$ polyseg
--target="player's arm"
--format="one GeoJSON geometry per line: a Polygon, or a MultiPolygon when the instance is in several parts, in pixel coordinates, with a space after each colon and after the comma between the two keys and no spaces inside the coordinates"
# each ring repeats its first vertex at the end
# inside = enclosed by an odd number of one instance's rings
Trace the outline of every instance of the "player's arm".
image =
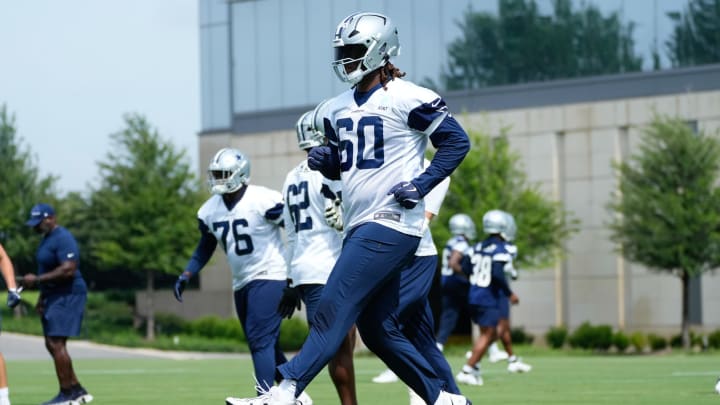
{"type": "Polygon", "coordinates": [[[408,125],[412,128],[430,135],[430,139],[433,145],[437,150],[430,164],[423,173],[411,181],[417,189],[422,198],[439,183],[453,172],[462,161],[470,148],[470,141],[465,131],[447,110],[444,100],[439,97],[431,102],[425,103],[411,111],[408,117],[408,125]]]}
{"type": "Polygon", "coordinates": [[[464,254],[460,251],[453,249],[448,260],[448,266],[456,273],[461,274],[465,274],[462,263],[463,258],[464,254]]]}
{"type": "Polygon", "coordinates": [[[282,202],[277,202],[274,206],[266,210],[264,214],[265,219],[274,224],[281,227],[285,226],[283,219],[284,202],[280,201],[282,202]]]}
{"type": "Polygon", "coordinates": [[[514,294],[510,287],[505,275],[505,267],[507,263],[511,261],[510,255],[505,253],[503,253],[494,255],[492,265],[491,275],[492,281],[506,296],[510,297],[510,301],[516,305],[519,301],[518,297],[514,294]]]}
{"type": "Polygon", "coordinates": [[[182,294],[188,282],[194,275],[198,274],[211,258],[217,246],[217,240],[203,221],[198,219],[201,236],[197,246],[196,247],[182,274],[179,276],[174,288],[174,292],[175,298],[182,303],[182,294]]]}
{"type": "Polygon", "coordinates": [[[16,284],[14,268],[12,262],[3,247],[0,243],[0,270],[4,279],[9,290],[16,290],[17,286],[16,284]]]}
{"type": "Polygon", "coordinates": [[[338,137],[328,119],[323,119],[325,134],[328,141],[328,145],[319,146],[312,148],[308,155],[308,168],[320,171],[323,176],[331,180],[340,180],[340,166],[339,151],[338,147],[339,141],[338,137]]]}
{"type": "Polygon", "coordinates": [[[78,265],[78,260],[79,252],[76,241],[69,235],[59,240],[59,244],[55,253],[56,259],[60,264],[50,271],[44,273],[39,276],[31,273],[27,274],[23,277],[23,284],[29,288],[36,284],[51,282],[60,282],[74,278],[78,265]]]}

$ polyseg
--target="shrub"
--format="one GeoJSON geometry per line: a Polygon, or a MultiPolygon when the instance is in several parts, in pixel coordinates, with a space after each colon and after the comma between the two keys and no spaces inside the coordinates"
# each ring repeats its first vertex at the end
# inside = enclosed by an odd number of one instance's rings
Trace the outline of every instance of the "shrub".
{"type": "Polygon", "coordinates": [[[280,332],[279,343],[282,350],[294,351],[300,349],[310,331],[306,322],[297,318],[292,318],[284,321],[281,325],[280,332]]]}
{"type": "Polygon", "coordinates": [[[176,335],[184,333],[189,330],[188,322],[179,316],[174,314],[162,313],[157,313],[155,316],[155,330],[157,335],[176,335]]]}
{"type": "Polygon", "coordinates": [[[189,329],[190,333],[199,336],[203,336],[209,338],[222,338],[239,340],[245,342],[246,338],[242,330],[239,320],[233,318],[223,319],[216,316],[205,316],[197,319],[189,323],[189,329]]]}
{"type": "Polygon", "coordinates": [[[667,340],[663,337],[652,333],[647,335],[647,337],[649,345],[652,351],[657,351],[665,349],[667,346],[667,340]]]}
{"type": "MultiPolygon", "coordinates": [[[[689,332],[690,342],[690,346],[697,346],[704,347],[705,345],[703,341],[703,334],[696,334],[692,331],[689,332]]],[[[682,334],[676,334],[671,337],[669,341],[669,345],[673,348],[682,348],[683,345],[682,340],[682,334]]]]}
{"type": "Polygon", "coordinates": [[[533,343],[534,339],[533,335],[525,331],[523,327],[518,327],[514,328],[511,328],[510,332],[511,334],[511,339],[512,343],[517,344],[527,344],[529,345],[533,343]]]}
{"type": "Polygon", "coordinates": [[[608,350],[612,343],[612,328],[608,325],[603,325],[593,326],[588,322],[584,322],[570,335],[569,340],[570,345],[575,348],[608,350]]]}
{"type": "Polygon", "coordinates": [[[718,329],[708,335],[708,343],[709,347],[717,349],[720,349],[720,329],[718,329]]]}
{"type": "Polygon", "coordinates": [[[626,351],[630,344],[630,338],[621,331],[617,331],[612,338],[612,343],[621,354],[626,351]]]}
{"type": "Polygon", "coordinates": [[[551,327],[545,335],[545,339],[547,343],[550,347],[555,349],[559,349],[563,347],[567,338],[568,333],[567,328],[563,326],[557,327],[551,327]]]}
{"type": "Polygon", "coordinates": [[[630,342],[637,352],[643,352],[648,344],[648,340],[645,334],[639,331],[633,333],[630,337],[630,342]]]}

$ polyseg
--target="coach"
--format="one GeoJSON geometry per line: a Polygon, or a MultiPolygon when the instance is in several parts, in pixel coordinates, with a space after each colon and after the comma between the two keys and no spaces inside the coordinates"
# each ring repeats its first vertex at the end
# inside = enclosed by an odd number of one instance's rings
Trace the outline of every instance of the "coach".
{"type": "Polygon", "coordinates": [[[80,332],[87,296],[87,287],[79,269],[79,250],[76,240],[67,229],[57,224],[54,209],[48,204],[40,203],[33,207],[26,225],[43,236],[36,254],[38,274],[25,274],[22,281],[25,287],[39,286],[40,294],[36,307],[37,312],[41,316],[46,348],[53,359],[60,388],[58,395],[44,404],[85,403],[92,401],[92,397],[80,384],[73,370],[72,361],[66,348],[66,343],[69,336],[77,336],[80,332]]]}

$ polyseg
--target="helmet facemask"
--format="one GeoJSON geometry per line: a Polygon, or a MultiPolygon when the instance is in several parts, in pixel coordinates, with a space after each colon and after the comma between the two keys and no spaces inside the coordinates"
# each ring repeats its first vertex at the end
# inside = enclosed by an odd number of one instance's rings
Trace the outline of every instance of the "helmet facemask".
{"type": "Polygon", "coordinates": [[[240,151],[230,148],[224,148],[217,152],[208,167],[208,183],[212,194],[228,194],[236,191],[249,182],[250,177],[250,162],[240,151]]]}

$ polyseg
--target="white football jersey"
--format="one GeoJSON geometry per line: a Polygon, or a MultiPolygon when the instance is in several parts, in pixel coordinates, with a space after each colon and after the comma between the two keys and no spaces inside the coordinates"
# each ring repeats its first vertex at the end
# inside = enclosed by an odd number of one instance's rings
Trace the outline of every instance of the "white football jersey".
{"type": "Polygon", "coordinates": [[[229,211],[220,195],[213,195],[201,207],[198,212],[198,217],[209,229],[226,253],[233,278],[233,290],[238,290],[251,281],[260,279],[269,280],[285,280],[287,276],[286,266],[283,254],[283,245],[279,224],[281,217],[275,222],[265,218],[266,211],[282,203],[282,195],[276,191],[260,186],[248,185],[242,199],[229,211]]]}
{"type": "Polygon", "coordinates": [[[463,255],[472,253],[472,247],[464,237],[460,235],[456,235],[451,238],[447,243],[443,250],[442,265],[441,271],[441,275],[445,276],[449,276],[453,275],[454,271],[453,269],[449,267],[449,260],[451,255],[453,251],[457,251],[462,253],[463,255]]]}
{"type": "MultiPolygon", "coordinates": [[[[450,177],[447,177],[436,186],[424,197],[425,203],[425,211],[430,213],[436,216],[439,212],[440,207],[449,187],[450,177]]],[[[417,250],[414,256],[430,256],[437,255],[438,253],[431,234],[429,224],[426,224],[426,230],[421,240],[417,250]]],[[[429,165],[429,161],[425,160],[425,165],[429,165]]]]}
{"type": "Polygon", "coordinates": [[[325,200],[333,195],[327,195],[328,191],[336,196],[341,182],[324,179],[319,171],[310,170],[307,166],[307,161],[303,161],[288,173],[283,188],[285,203],[283,214],[288,243],[286,253],[286,261],[288,265],[288,277],[293,280],[293,286],[308,284],[325,284],[330,273],[340,253],[342,245],[342,235],[327,224],[324,216],[325,200]]]}
{"type": "Polygon", "coordinates": [[[387,195],[388,191],[398,183],[412,180],[423,172],[424,155],[429,137],[446,116],[447,112],[438,115],[423,132],[408,127],[408,119],[412,111],[421,105],[438,103],[442,99],[433,91],[397,78],[386,84],[387,90],[381,89],[374,91],[362,105],[357,106],[352,88],[328,102],[326,117],[330,122],[335,133],[325,132],[330,142],[339,148],[345,228],[350,229],[362,223],[370,221],[379,223],[403,233],[420,237],[425,232],[424,201],[419,202],[413,209],[405,209],[398,204],[392,195],[387,195]]]}

